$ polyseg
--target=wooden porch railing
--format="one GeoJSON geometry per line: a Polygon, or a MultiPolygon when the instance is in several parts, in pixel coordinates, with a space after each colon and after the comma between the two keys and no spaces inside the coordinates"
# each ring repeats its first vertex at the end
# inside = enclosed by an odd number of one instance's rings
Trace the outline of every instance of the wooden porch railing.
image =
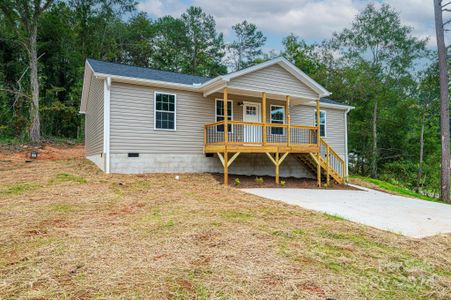
{"type": "Polygon", "coordinates": [[[326,166],[324,166],[327,172],[335,172],[338,177],[345,178],[346,176],[345,162],[330,146],[322,137],[320,140],[320,156],[323,161],[321,162],[326,166]]]}
{"type": "MultiPolygon", "coordinates": [[[[247,122],[228,120],[228,131],[226,144],[235,145],[284,145],[288,146],[305,145],[317,145],[317,127],[313,126],[278,124],[270,123],[270,124],[247,122]]],[[[224,144],[225,135],[224,134],[224,121],[204,125],[204,145],[219,144],[224,144]]]]}

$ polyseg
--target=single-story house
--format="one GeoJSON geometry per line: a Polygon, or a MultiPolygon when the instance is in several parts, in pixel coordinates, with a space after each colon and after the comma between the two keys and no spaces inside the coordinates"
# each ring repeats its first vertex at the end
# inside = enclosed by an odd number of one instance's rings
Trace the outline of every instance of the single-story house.
{"type": "Polygon", "coordinates": [[[333,180],[342,184],[347,174],[347,114],[353,108],[326,98],[331,93],[287,60],[281,57],[239,71],[211,78],[87,59],[85,67],[80,113],[85,114],[85,141],[86,157],[107,173],[142,173],[223,172],[227,184],[228,174],[253,175],[273,175],[279,182],[279,177],[315,177],[319,182],[333,180]]]}

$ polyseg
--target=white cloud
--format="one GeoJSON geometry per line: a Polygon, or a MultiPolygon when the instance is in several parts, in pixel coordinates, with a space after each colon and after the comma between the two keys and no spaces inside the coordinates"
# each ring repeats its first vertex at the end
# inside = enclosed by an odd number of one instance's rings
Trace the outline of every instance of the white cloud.
{"type": "Polygon", "coordinates": [[[230,37],[231,26],[244,20],[254,23],[270,37],[278,37],[285,36],[292,32],[306,39],[315,40],[321,40],[330,38],[334,32],[339,32],[345,27],[350,25],[356,14],[371,1],[377,4],[383,2],[387,3],[400,12],[401,19],[404,24],[412,27],[415,35],[421,38],[429,38],[429,44],[432,48],[435,44],[435,32],[432,0],[387,0],[381,1],[351,0],[221,0],[163,0],[141,0],[137,8],[148,12],[152,16],[159,17],[166,15],[179,16],[190,5],[199,6],[209,14],[213,15],[217,23],[217,29],[230,37]]]}

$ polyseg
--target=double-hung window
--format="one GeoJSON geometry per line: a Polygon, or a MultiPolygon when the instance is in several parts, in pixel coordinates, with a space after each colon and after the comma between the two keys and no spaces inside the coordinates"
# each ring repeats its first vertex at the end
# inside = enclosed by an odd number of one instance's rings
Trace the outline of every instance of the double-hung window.
{"type": "Polygon", "coordinates": [[[154,97],[154,128],[164,130],[176,130],[176,95],[172,94],[159,92],[155,92],[154,97]]]}
{"type": "MultiPolygon", "coordinates": [[[[224,119],[224,101],[219,99],[216,99],[216,122],[223,121],[224,119]]],[[[228,100],[227,110],[228,114],[228,120],[233,120],[233,102],[232,100],[228,100]]],[[[216,126],[217,130],[217,132],[224,132],[224,125],[220,125],[216,126]]],[[[231,124],[228,124],[228,132],[232,132],[232,128],[233,128],[231,124]]]]}
{"type": "MultiPolygon", "coordinates": [[[[271,105],[270,108],[270,123],[275,124],[284,124],[285,116],[285,108],[286,107],[282,106],[271,105]]],[[[271,127],[271,134],[276,135],[283,135],[284,133],[284,128],[282,127],[271,127]]]]}
{"type": "MultiPolygon", "coordinates": [[[[326,137],[326,112],[324,111],[320,111],[320,136],[322,137],[326,137]]],[[[314,125],[314,126],[318,126],[317,123],[317,114],[315,109],[314,120],[315,120],[314,125]]]]}

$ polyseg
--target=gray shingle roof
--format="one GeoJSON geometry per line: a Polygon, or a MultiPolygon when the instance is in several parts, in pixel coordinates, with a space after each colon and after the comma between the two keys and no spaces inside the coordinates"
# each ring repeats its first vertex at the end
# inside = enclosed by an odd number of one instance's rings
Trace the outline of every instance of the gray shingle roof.
{"type": "MultiPolygon", "coordinates": [[[[107,62],[93,59],[87,59],[90,65],[96,73],[101,73],[111,75],[121,76],[134,78],[154,80],[166,82],[176,83],[190,85],[197,84],[201,84],[213,78],[192,75],[160,70],[149,68],[140,67],[116,63],[107,62]]],[[[324,103],[338,105],[346,105],[327,98],[321,98],[319,102],[324,103]]]]}
{"type": "Polygon", "coordinates": [[[90,65],[96,73],[100,73],[112,75],[144,79],[161,81],[168,82],[191,85],[196,84],[201,84],[211,79],[211,78],[199,76],[184,74],[173,72],[141,67],[127,65],[96,60],[92,59],[87,59],[90,65]]]}
{"type": "Polygon", "coordinates": [[[320,98],[320,103],[324,103],[336,105],[347,106],[347,105],[336,101],[331,99],[325,98],[320,98]]]}

